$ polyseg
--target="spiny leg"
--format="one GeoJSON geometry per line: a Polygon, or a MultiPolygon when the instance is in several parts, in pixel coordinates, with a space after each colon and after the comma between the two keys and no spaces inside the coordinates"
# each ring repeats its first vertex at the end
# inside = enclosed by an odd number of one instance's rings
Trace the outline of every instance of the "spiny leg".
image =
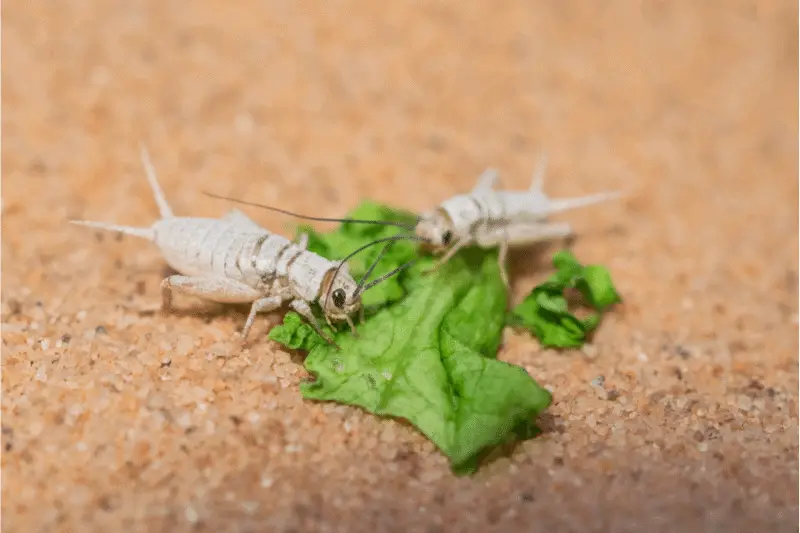
{"type": "Polygon", "coordinates": [[[437,270],[445,263],[451,258],[462,248],[467,245],[468,241],[467,238],[459,241],[449,249],[443,257],[432,267],[423,272],[424,274],[428,274],[432,273],[437,270]]]}
{"type": "Polygon", "coordinates": [[[301,233],[298,238],[297,240],[297,244],[299,248],[303,250],[307,250],[308,242],[309,241],[309,237],[307,233],[301,233]]]}
{"type": "Polygon", "coordinates": [[[172,305],[172,295],[173,291],[195,296],[202,299],[219,303],[249,303],[258,299],[262,296],[261,292],[241,282],[227,278],[215,277],[193,277],[181,275],[172,275],[162,280],[161,284],[162,294],[162,304],[165,309],[170,309],[172,305]]]}
{"type": "Polygon", "coordinates": [[[281,306],[282,302],[282,298],[276,296],[262,298],[255,301],[253,303],[241,334],[243,341],[246,341],[250,330],[255,320],[257,314],[262,312],[266,313],[274,310],[281,306]]]}
{"type": "Polygon", "coordinates": [[[291,302],[290,307],[306,319],[319,335],[329,343],[339,349],[339,346],[323,332],[308,303],[302,300],[295,299],[291,302]]]}

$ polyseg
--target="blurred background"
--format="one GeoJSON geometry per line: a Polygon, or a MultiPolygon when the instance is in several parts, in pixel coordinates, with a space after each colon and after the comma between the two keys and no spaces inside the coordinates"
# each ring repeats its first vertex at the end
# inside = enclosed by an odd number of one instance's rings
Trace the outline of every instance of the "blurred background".
{"type": "MultiPolygon", "coordinates": [[[[3,4],[2,141],[3,436],[15,441],[3,456],[3,519],[16,531],[54,531],[69,524],[109,531],[200,529],[254,531],[268,523],[277,530],[448,530],[528,530],[534,522],[577,531],[712,531],[789,531],[797,525],[797,334],[798,60],[797,3],[788,1],[428,2],[153,1],[36,1],[3,4]],[[565,214],[580,235],[574,251],[581,261],[607,265],[627,303],[600,331],[592,356],[553,354],[523,335],[510,338],[502,358],[523,366],[541,383],[555,387],[549,434],[479,474],[479,481],[452,480],[442,459],[404,425],[392,430],[411,456],[370,456],[358,440],[329,442],[347,416],[361,423],[361,439],[377,440],[387,425],[355,410],[324,414],[295,391],[301,368],[265,342],[247,356],[254,367],[283,360],[286,385],[267,394],[280,413],[253,423],[253,435],[264,435],[313,417],[322,427],[305,441],[306,455],[290,457],[254,437],[238,437],[228,419],[242,417],[243,401],[261,413],[265,396],[245,401],[245,374],[215,403],[216,438],[180,432],[166,436],[134,416],[148,390],[179,406],[186,384],[220,373],[220,363],[195,353],[196,374],[182,374],[166,385],[157,370],[166,345],[221,342],[230,353],[242,316],[133,318],[118,306],[123,301],[158,302],[162,263],[157,250],[132,239],[98,238],[65,222],[73,217],[145,226],[158,216],[139,157],[139,144],[147,146],[169,201],[178,216],[219,216],[231,206],[201,194],[206,190],[321,216],[342,216],[365,197],[419,212],[472,187],[482,169],[496,167],[506,189],[527,188],[540,154],[550,159],[544,189],[556,198],[625,188],[629,198],[565,214]],[[128,390],[86,415],[69,415],[72,404],[88,408],[113,366],[89,364],[93,357],[130,359],[160,349],[128,382],[128,390]],[[632,411],[598,405],[588,382],[600,373],[622,391],[632,411]],[[54,356],[51,347],[67,333],[74,339],[54,356]],[[338,507],[316,501],[341,490],[338,507]],[[91,333],[101,326],[112,333],[108,341],[91,333]],[[252,473],[266,465],[276,470],[265,478],[252,473]],[[234,503],[244,498],[261,503],[252,509],[234,503]],[[63,377],[77,388],[52,388],[63,377]]],[[[539,260],[517,252],[513,270],[516,302],[549,272],[550,249],[539,260]]],[[[295,219],[247,208],[263,226],[290,234],[295,219]]]]}

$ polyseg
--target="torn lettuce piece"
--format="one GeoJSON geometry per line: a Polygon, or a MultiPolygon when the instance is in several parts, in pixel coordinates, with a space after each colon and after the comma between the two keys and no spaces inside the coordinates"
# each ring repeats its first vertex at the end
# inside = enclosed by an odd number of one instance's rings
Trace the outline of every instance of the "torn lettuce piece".
{"type": "MultiPolygon", "coordinates": [[[[448,456],[455,471],[461,473],[474,472],[480,452],[507,441],[510,435],[530,426],[534,418],[551,403],[551,395],[531,378],[524,369],[495,359],[504,326],[505,289],[499,276],[496,255],[468,250],[456,256],[436,274],[421,278],[414,291],[397,304],[383,309],[358,328],[359,338],[354,338],[348,330],[337,334],[335,340],[343,348],[339,351],[323,342],[315,335],[306,335],[305,324],[297,325],[288,315],[281,332],[270,335],[277,340],[287,335],[294,340],[290,329],[303,329],[304,343],[294,343],[293,348],[311,350],[304,364],[316,380],[300,386],[304,397],[317,400],[332,400],[361,407],[377,415],[388,415],[407,419],[424,433],[448,456]]],[[[427,262],[415,270],[430,266],[427,262]]]]}
{"type": "MultiPolygon", "coordinates": [[[[269,338],[274,341],[279,343],[290,349],[308,351],[318,344],[325,344],[326,342],[300,315],[295,312],[289,312],[284,318],[283,324],[275,327],[270,331],[269,338]]],[[[321,326],[324,333],[329,336],[333,335],[332,331],[326,324],[321,326]]]]}
{"type": "MultiPolygon", "coordinates": [[[[414,258],[419,257],[419,263],[397,278],[398,298],[388,292],[381,295],[383,307],[358,327],[358,339],[346,327],[333,335],[341,351],[327,344],[294,312],[287,313],[284,324],[271,329],[270,338],[292,348],[309,352],[304,364],[315,380],[300,385],[304,398],[357,405],[377,415],[407,419],[436,444],[449,459],[453,470],[460,474],[473,472],[482,453],[516,435],[527,437],[535,435],[534,418],[552,402],[551,393],[539,386],[522,368],[496,360],[506,316],[506,291],[500,276],[496,252],[470,248],[456,255],[435,273],[422,275],[423,271],[434,264],[435,258],[418,256],[415,242],[396,244],[409,245],[384,256],[380,270],[386,272],[414,258]]],[[[315,233],[310,240],[319,252],[341,257],[368,241],[403,231],[383,226],[356,229],[354,224],[343,224],[340,230],[327,234],[315,233]]],[[[355,210],[349,217],[386,219],[395,212],[376,204],[365,204],[355,210]]],[[[366,259],[363,265],[352,265],[351,271],[356,273],[369,267],[366,259]]]]}
{"type": "Polygon", "coordinates": [[[513,326],[525,328],[535,335],[543,346],[561,348],[576,348],[582,346],[588,337],[599,325],[602,313],[612,305],[621,301],[607,269],[598,265],[582,266],[570,251],[560,251],[553,256],[553,263],[557,270],[548,280],[534,288],[531,292],[512,312],[508,322],[513,326]],[[570,312],[565,292],[569,289],[576,289],[582,296],[584,300],[596,312],[581,320],[570,312]]]}

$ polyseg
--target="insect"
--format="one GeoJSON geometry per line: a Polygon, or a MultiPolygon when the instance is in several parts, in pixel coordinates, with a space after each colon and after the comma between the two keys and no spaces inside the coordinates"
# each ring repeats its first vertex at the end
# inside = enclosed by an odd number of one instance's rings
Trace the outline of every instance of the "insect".
{"type": "Polygon", "coordinates": [[[147,178],[160,212],[160,219],[148,227],[134,227],[100,222],[75,220],[71,223],[140,237],[156,244],[169,266],[179,273],[161,281],[162,309],[168,312],[172,307],[173,290],[218,303],[252,303],[241,336],[246,340],[257,314],[273,311],[288,301],[291,308],[305,318],[327,342],[336,345],[321,329],[309,304],[318,300],[328,324],[333,328],[333,321],[347,321],[353,334],[357,335],[351,316],[358,311],[363,321],[361,293],[387,278],[394,272],[364,286],[372,267],[358,284],[351,276],[345,261],[332,261],[307,250],[308,234],[301,234],[296,242],[262,228],[238,209],[233,209],[219,219],[175,216],[165,198],[146,149],[141,146],[141,156],[147,178]]]}
{"type": "MultiPolygon", "coordinates": [[[[535,171],[530,189],[522,191],[495,191],[499,178],[497,170],[490,168],[481,173],[475,186],[469,193],[455,196],[418,216],[416,224],[403,227],[414,234],[406,237],[419,240],[436,254],[445,253],[428,272],[438,269],[464,247],[474,244],[484,249],[499,247],[498,260],[503,281],[508,289],[509,285],[506,262],[510,246],[528,245],[551,239],[567,237],[573,233],[572,228],[568,223],[547,221],[549,215],[621,197],[622,192],[607,192],[567,199],[552,199],[543,192],[544,178],[547,160],[543,155],[535,171]]],[[[308,217],[270,206],[225,197],[209,193],[204,194],[242,204],[256,206],[302,218],[331,221],[367,223],[382,223],[378,221],[308,217]]]]}

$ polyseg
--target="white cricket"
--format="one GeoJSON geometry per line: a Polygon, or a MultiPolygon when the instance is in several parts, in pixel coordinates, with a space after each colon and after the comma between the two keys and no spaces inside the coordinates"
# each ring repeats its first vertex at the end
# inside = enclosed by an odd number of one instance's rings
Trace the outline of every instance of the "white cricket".
{"type": "Polygon", "coordinates": [[[563,222],[549,222],[547,217],[562,212],[622,197],[622,192],[604,192],[580,197],[563,199],[552,199],[544,193],[543,189],[547,158],[542,156],[535,172],[530,189],[522,191],[495,191],[499,178],[497,169],[486,169],[479,177],[477,183],[470,193],[455,196],[421,215],[415,227],[415,234],[437,253],[447,250],[443,257],[431,270],[437,269],[465,246],[476,245],[484,249],[499,247],[498,259],[504,284],[509,286],[506,263],[508,251],[511,246],[524,246],[552,239],[568,237],[573,234],[571,224],[563,222]]]}
{"type": "Polygon", "coordinates": [[[364,283],[357,284],[350,274],[346,263],[329,260],[307,250],[308,234],[302,234],[297,243],[264,229],[239,210],[233,209],[219,219],[174,216],[157,181],[156,174],[146,149],[141,147],[141,156],[149,183],[162,217],[149,227],[135,227],[91,221],[70,221],[76,224],[133,235],[156,243],[168,265],[180,274],[166,277],[161,283],[163,311],[171,310],[173,290],[218,303],[253,303],[240,336],[246,340],[257,314],[273,311],[289,301],[289,306],[305,318],[324,339],[335,344],[321,329],[308,302],[318,301],[329,325],[333,326],[331,320],[340,321],[345,320],[356,335],[351,315],[356,312],[363,313],[361,298],[364,283]]]}
{"type": "MultiPolygon", "coordinates": [[[[415,232],[405,238],[418,240],[431,249],[434,254],[445,252],[439,261],[428,272],[435,270],[446,262],[461,249],[470,245],[476,245],[484,249],[500,247],[498,258],[503,282],[509,287],[506,261],[510,246],[524,246],[551,239],[569,237],[573,232],[571,225],[563,222],[549,222],[548,217],[561,212],[619,198],[623,192],[604,192],[575,198],[552,199],[543,192],[546,157],[542,156],[535,172],[530,189],[522,191],[495,191],[498,180],[498,171],[490,168],[481,173],[475,186],[469,193],[454,196],[420,215],[414,226],[404,226],[407,230],[415,232]]],[[[386,222],[365,220],[339,219],[325,219],[301,215],[266,205],[206,193],[207,195],[247,205],[252,205],[306,219],[378,224],[386,222]]]]}

